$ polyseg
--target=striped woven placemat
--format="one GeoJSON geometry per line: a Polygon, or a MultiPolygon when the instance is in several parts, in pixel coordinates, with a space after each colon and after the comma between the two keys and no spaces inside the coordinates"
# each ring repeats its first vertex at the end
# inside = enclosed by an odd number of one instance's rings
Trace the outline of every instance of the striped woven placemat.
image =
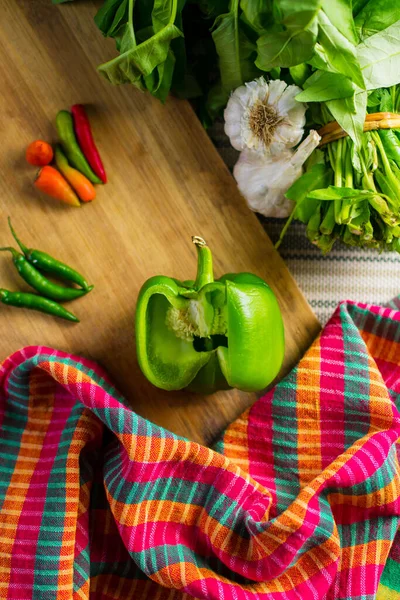
{"type": "MultiPolygon", "coordinates": [[[[392,252],[379,253],[375,250],[362,250],[337,242],[331,252],[326,257],[307,240],[303,223],[296,222],[291,225],[282,243],[279,250],[293,276],[322,324],[326,323],[339,301],[348,299],[380,305],[384,305],[400,292],[400,255],[392,252]]],[[[230,146],[230,142],[223,130],[223,120],[215,123],[209,130],[210,136],[227,166],[232,170],[239,153],[230,146]]],[[[259,216],[264,227],[273,242],[277,240],[285,220],[269,219],[259,216]]]]}

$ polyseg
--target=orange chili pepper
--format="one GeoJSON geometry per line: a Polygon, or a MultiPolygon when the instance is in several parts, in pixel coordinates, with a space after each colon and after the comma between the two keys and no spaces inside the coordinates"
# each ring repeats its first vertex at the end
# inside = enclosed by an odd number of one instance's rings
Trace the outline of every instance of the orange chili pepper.
{"type": "Polygon", "coordinates": [[[26,159],[29,164],[36,166],[44,166],[50,164],[53,158],[53,150],[50,144],[44,141],[40,140],[36,140],[30,144],[27,148],[26,153],[26,159]]]}
{"type": "Polygon", "coordinates": [[[55,157],[56,166],[72,187],[83,202],[91,202],[96,196],[96,192],[92,183],[81,172],[69,165],[68,161],[60,146],[56,146],[55,157]]]}
{"type": "Polygon", "coordinates": [[[47,165],[40,170],[34,183],[35,187],[44,193],[50,196],[73,206],[79,207],[80,205],[79,199],[69,184],[60,172],[52,166],[47,165]]]}

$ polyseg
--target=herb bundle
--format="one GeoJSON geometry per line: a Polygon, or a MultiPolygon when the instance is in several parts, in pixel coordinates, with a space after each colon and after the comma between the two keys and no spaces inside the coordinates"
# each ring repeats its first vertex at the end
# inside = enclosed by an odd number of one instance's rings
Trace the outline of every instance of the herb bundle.
{"type": "MultiPolygon", "coordinates": [[[[105,0],[94,20],[104,36],[115,39],[118,55],[97,68],[113,84],[130,83],[164,101],[169,93],[192,99],[205,126],[224,109],[232,91],[262,75],[267,81],[278,79],[302,89],[295,99],[308,105],[306,132],[335,121],[347,136],[328,143],[309,158],[306,172],[288,189],[287,198],[297,203],[292,216],[306,222],[308,237],[326,253],[338,237],[347,243],[399,250],[400,205],[397,119],[392,116],[391,129],[383,130],[376,124],[376,130],[364,132],[365,115],[380,112],[398,113],[399,105],[397,86],[400,82],[400,0],[105,0]]],[[[69,0],[52,0],[57,4],[69,0]]]]}
{"type": "MultiPolygon", "coordinates": [[[[329,252],[338,237],[348,245],[400,251],[400,128],[400,115],[395,114],[400,110],[400,86],[394,86],[389,89],[381,88],[368,95],[367,110],[372,119],[366,121],[366,128],[370,126],[374,128],[361,134],[360,146],[349,137],[342,137],[325,145],[324,152],[318,150],[314,152],[305,172],[286,192],[286,197],[296,203],[290,219],[296,218],[307,224],[307,238],[325,253],[329,252]],[[388,119],[393,127],[386,129],[379,128],[382,123],[385,127],[388,119]]],[[[320,109],[327,123],[333,118],[323,104],[320,109]]]]}

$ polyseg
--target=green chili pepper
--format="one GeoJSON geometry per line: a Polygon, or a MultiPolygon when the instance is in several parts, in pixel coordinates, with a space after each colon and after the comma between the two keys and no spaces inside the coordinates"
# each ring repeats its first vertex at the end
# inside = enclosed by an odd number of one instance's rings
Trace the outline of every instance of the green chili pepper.
{"type": "Polygon", "coordinates": [[[68,111],[62,110],[57,114],[56,121],[56,126],[61,143],[69,162],[91,181],[93,183],[101,184],[102,182],[100,178],[94,173],[86,159],[78,143],[75,135],[72,115],[68,111]]]}
{"type": "Polygon", "coordinates": [[[228,274],[214,282],[211,251],[202,238],[193,237],[198,253],[198,270],[196,280],[183,282],[164,276],[151,277],[143,286],[139,294],[136,312],[136,338],[138,362],[144,374],[155,386],[167,390],[176,390],[188,387],[191,391],[210,393],[216,390],[234,387],[247,391],[258,391],[266,387],[278,375],[284,356],[284,335],[283,322],[278,303],[271,289],[261,278],[248,273],[228,274]]]}
{"type": "Polygon", "coordinates": [[[85,290],[65,287],[52,282],[45,277],[21,254],[11,247],[2,247],[0,251],[10,251],[12,255],[14,264],[20,275],[27,283],[42,295],[57,301],[64,301],[73,300],[86,294],[94,287],[92,286],[85,290]]]}
{"type": "Polygon", "coordinates": [[[94,287],[89,285],[84,277],[74,269],[52,257],[47,253],[34,249],[28,249],[19,239],[11,223],[10,217],[9,216],[8,221],[11,232],[14,238],[28,261],[38,269],[49,273],[66,281],[74,282],[88,292],[94,287]]]}
{"type": "Polygon", "coordinates": [[[31,293],[13,292],[4,289],[0,289],[0,301],[4,304],[16,307],[34,310],[62,318],[74,322],[79,322],[79,319],[72,313],[56,302],[31,293]]]}

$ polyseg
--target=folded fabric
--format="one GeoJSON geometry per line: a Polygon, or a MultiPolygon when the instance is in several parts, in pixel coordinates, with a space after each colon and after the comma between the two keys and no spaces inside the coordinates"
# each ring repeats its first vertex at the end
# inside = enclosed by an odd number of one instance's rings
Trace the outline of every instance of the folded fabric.
{"type": "Polygon", "coordinates": [[[347,599],[400,598],[400,537],[395,538],[400,516],[400,473],[396,447],[400,430],[400,342],[400,313],[395,306],[388,309],[344,302],[296,368],[225,431],[215,451],[179,437],[135,414],[101,368],[89,361],[44,347],[28,347],[6,359],[0,370],[0,598],[54,600],[187,600],[191,598],[235,600],[347,599]]]}

